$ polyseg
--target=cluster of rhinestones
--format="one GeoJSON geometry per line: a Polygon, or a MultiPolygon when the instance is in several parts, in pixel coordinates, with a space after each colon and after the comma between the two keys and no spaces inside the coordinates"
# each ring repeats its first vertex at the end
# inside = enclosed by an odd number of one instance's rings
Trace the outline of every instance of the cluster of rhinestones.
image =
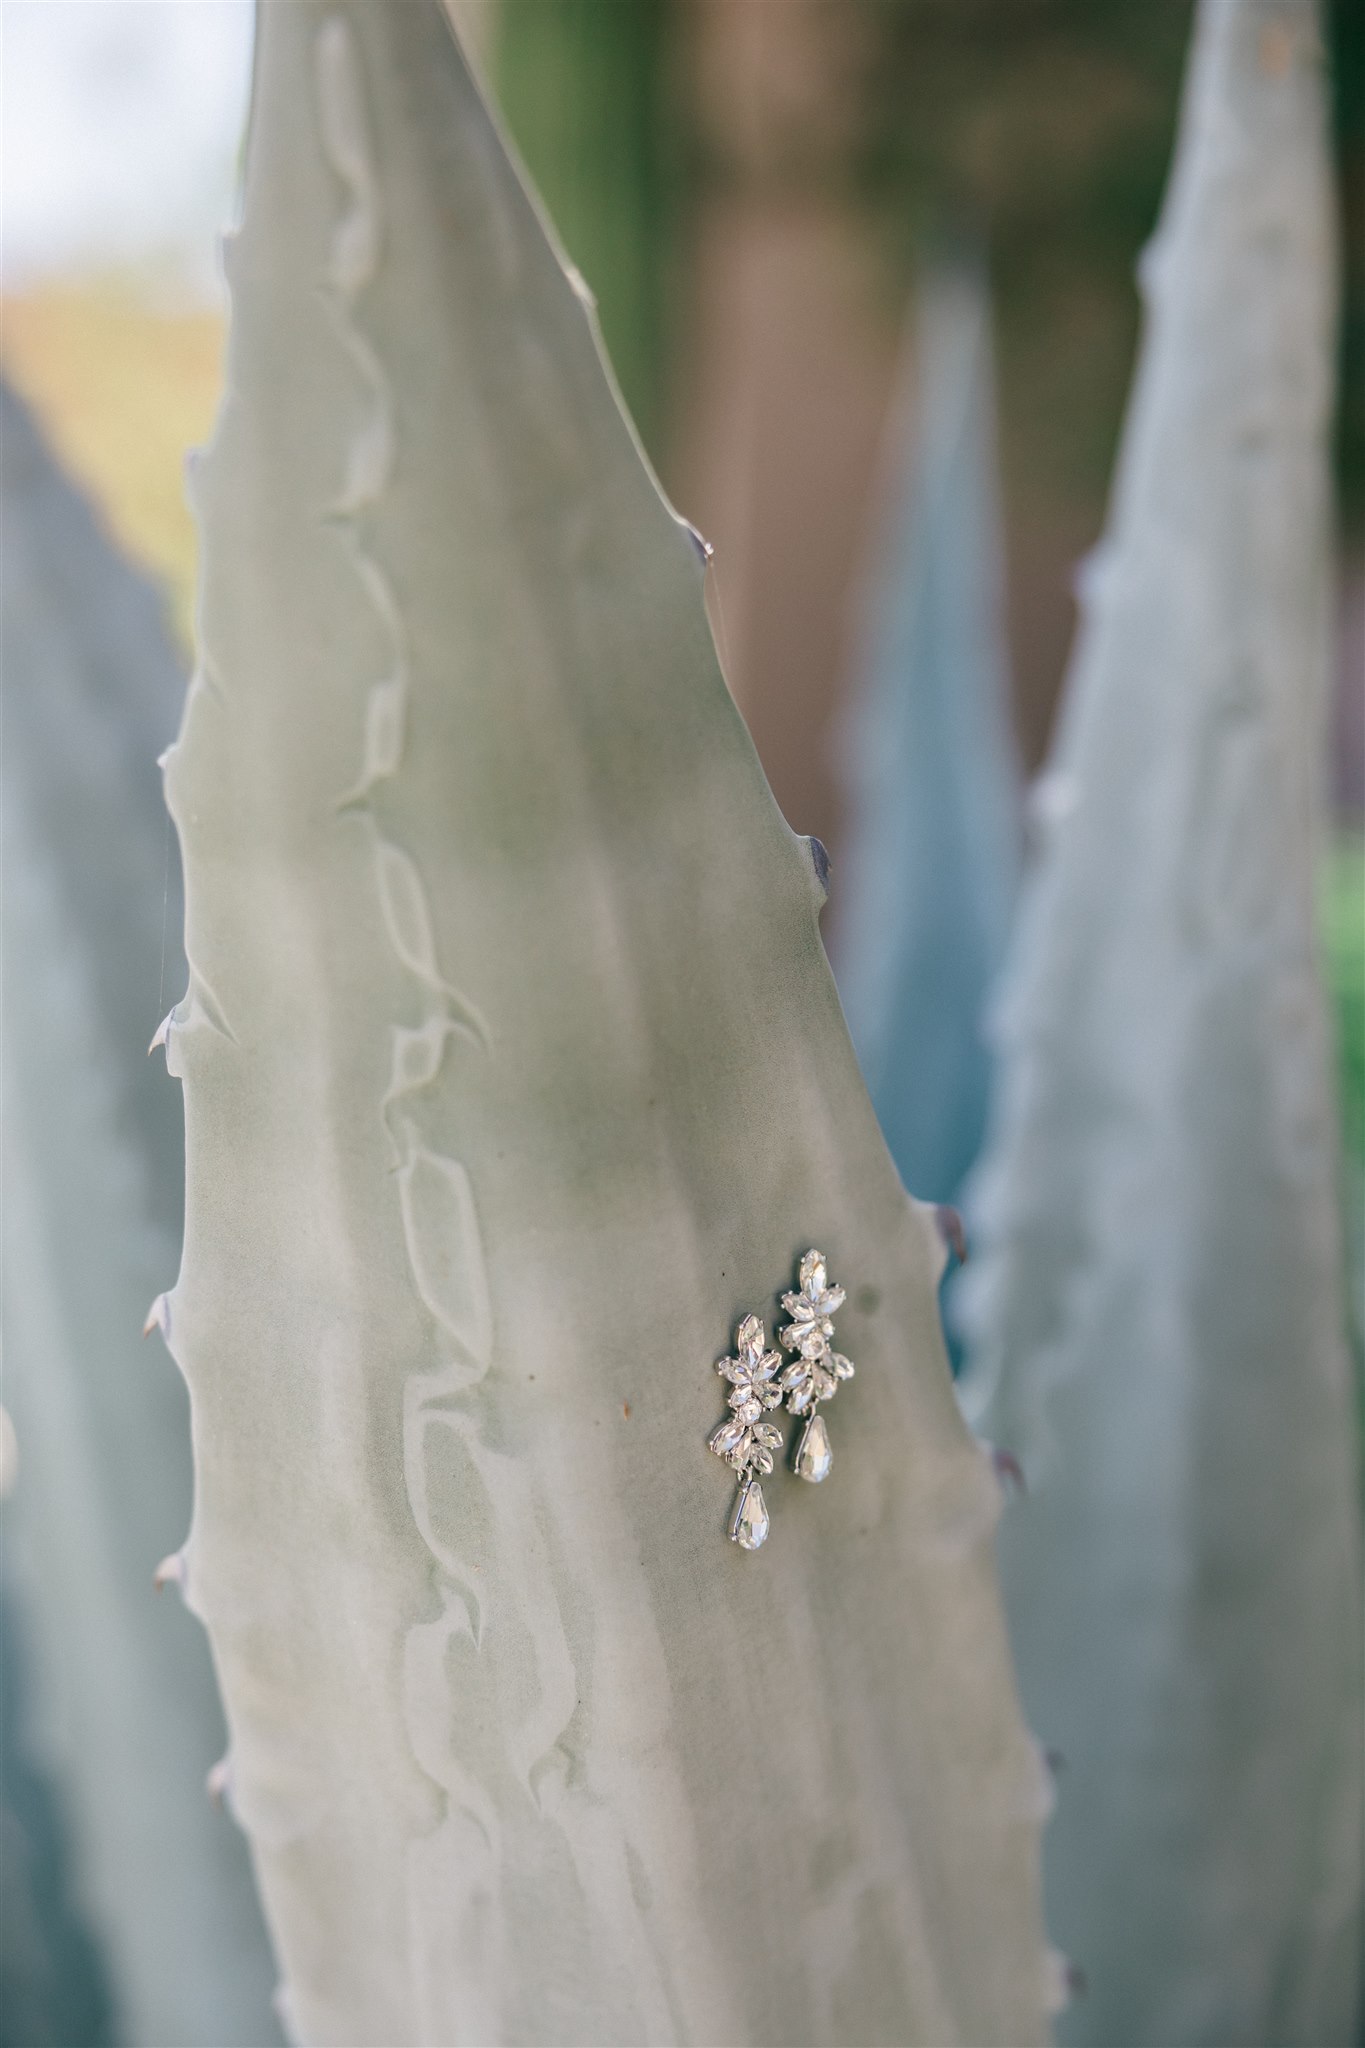
{"type": "Polygon", "coordinates": [[[777,1377],[781,1362],[780,1353],[765,1351],[765,1329],[757,1317],[750,1315],[739,1326],[736,1339],[737,1355],[720,1360],[716,1369],[732,1386],[727,1401],[732,1413],[711,1438],[711,1447],[738,1472],[752,1467],[766,1475],[774,1469],[772,1453],[782,1445],[781,1429],[763,1419],[765,1414],[782,1406],[783,1395],[777,1377]]]}
{"type": "Polygon", "coordinates": [[[739,1487],[728,1533],[743,1549],[755,1550],[767,1539],[769,1519],[758,1478],[771,1474],[783,1434],[767,1417],[784,1404],[792,1415],[806,1419],[791,1461],[796,1476],[813,1484],[825,1480],[832,1465],[832,1453],[827,1428],[818,1410],[855,1371],[851,1361],[833,1350],[833,1316],[845,1303],[845,1290],[829,1285],[824,1255],[812,1249],[799,1262],[799,1291],[784,1293],[781,1303],[791,1321],[780,1332],[780,1344],[796,1355],[784,1365],[779,1352],[766,1350],[764,1324],[754,1315],[745,1316],[736,1333],[736,1355],[720,1361],[716,1370],[731,1384],[728,1418],[712,1433],[709,1447],[739,1475],[739,1487]]]}
{"type": "Polygon", "coordinates": [[[719,1361],[716,1370],[732,1384],[728,1400],[731,1413],[710,1437],[710,1447],[740,1475],[739,1491],[729,1530],[730,1538],[746,1549],[757,1549],[767,1537],[769,1521],[757,1475],[772,1473],[775,1453],[782,1445],[782,1431],[765,1416],[782,1405],[783,1394],[777,1380],[781,1361],[780,1353],[766,1350],[764,1326],[758,1318],[749,1314],[738,1326],[735,1355],[719,1361]]]}
{"type": "Polygon", "coordinates": [[[784,1368],[778,1382],[790,1413],[799,1416],[812,1412],[817,1404],[831,1399],[840,1383],[854,1376],[854,1366],[846,1357],[832,1350],[833,1315],[845,1304],[845,1289],[829,1285],[824,1255],[812,1249],[802,1258],[799,1268],[800,1291],[784,1293],[781,1304],[792,1320],[779,1334],[782,1345],[797,1354],[784,1368]]]}

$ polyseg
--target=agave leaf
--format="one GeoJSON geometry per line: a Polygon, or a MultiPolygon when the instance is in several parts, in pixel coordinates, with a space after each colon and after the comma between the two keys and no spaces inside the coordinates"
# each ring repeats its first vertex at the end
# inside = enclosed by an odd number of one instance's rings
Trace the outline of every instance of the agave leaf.
{"type": "MultiPolygon", "coordinates": [[[[71,1887],[95,1938],[121,2038],[213,2048],[275,2039],[268,2000],[275,1975],[241,1841],[203,1799],[204,1775],[223,1748],[223,1721],[202,1637],[176,1603],[153,1593],[153,1570],[183,1534],[191,1490],[185,1394],[163,1356],[140,1335],[149,1300],[173,1276],[180,1222],[182,1135],[179,1105],[145,1056],[157,1004],[165,907],[167,974],[179,985],[178,872],[160,803],[154,756],[171,728],[183,682],[152,590],[109,546],[89,508],[58,470],[22,403],[0,386],[4,571],[0,592],[4,679],[4,1394],[18,1433],[17,1477],[4,1511],[7,1666],[14,1658],[8,1602],[16,1605],[24,1685],[5,1747],[50,1780],[67,1825],[71,1887]]],[[[18,1968],[26,1933],[14,1881],[5,1883],[6,1968],[18,1968]]],[[[95,2039],[98,1986],[85,1963],[85,2020],[55,2024],[55,2040],[95,2039]]],[[[38,2039],[34,2011],[7,1997],[8,2038],[38,2039]]],[[[63,1958],[59,1990],[70,2001],[79,1995],[77,1966],[63,1958]]]]}
{"type": "Polygon", "coordinates": [[[934,1202],[956,1203],[983,1136],[992,1071],[983,1023],[987,999],[1003,959],[1015,895],[1019,855],[1019,778],[1010,724],[988,287],[982,264],[966,255],[927,264],[906,368],[897,454],[904,476],[875,590],[866,669],[848,734],[847,771],[852,822],[843,856],[835,961],[846,1015],[879,1120],[906,1186],[934,1202]]]}
{"type": "Polygon", "coordinates": [[[1143,273],[1149,314],[1107,537],[1086,581],[1085,615],[1047,798],[1050,842],[1024,908],[1006,996],[1001,1112],[974,1206],[976,1256],[962,1279],[975,1334],[972,1413],[1023,1457],[1031,1495],[1013,1514],[1002,1567],[1027,1708],[1069,1767],[1045,1854],[1051,1932],[1085,1972],[1090,1994],[1066,2026],[1077,2042],[1326,2044],[1354,2038],[1360,1925],[1361,1537],[1343,1295],[1329,1050],[1313,925],[1324,741],[1332,249],[1316,10],[1295,0],[1251,8],[1206,0],[1199,10],[1171,186],[1143,273]]]}
{"type": "Polygon", "coordinates": [[[0,1892],[5,1902],[5,1922],[0,1944],[0,2010],[4,2017],[3,2041],[50,2048],[64,2042],[79,2042],[83,2048],[113,2048],[113,2012],[107,1973],[84,1911],[61,1795],[35,1756],[29,1717],[27,1636],[4,1585],[0,1583],[0,1892]]]}
{"type": "Polygon", "coordinates": [[[859,1078],[820,945],[811,850],[780,819],[719,673],[704,617],[701,554],[648,475],[601,365],[588,308],[554,252],[433,0],[328,6],[263,7],[224,410],[196,488],[203,530],[202,657],[166,780],[186,859],[189,987],[167,1035],[188,1116],[187,1236],[168,1332],[192,1388],[197,1477],[189,1589],[210,1630],[232,1729],[234,1804],[252,1836],[296,2030],[311,2041],[1037,2041],[1046,2029],[1034,1867],[1040,1798],[1036,1754],[1017,1713],[992,1574],[995,1482],[957,1414],[935,1324],[933,1226],[902,1194],[859,1078]],[[733,1484],[707,1445],[721,1412],[715,1369],[745,1312],[767,1316],[811,1243],[856,1292],[840,1329],[859,1366],[826,1499],[781,1474],[768,1487],[774,1534],[756,1557],[725,1541],[733,1484]]]}

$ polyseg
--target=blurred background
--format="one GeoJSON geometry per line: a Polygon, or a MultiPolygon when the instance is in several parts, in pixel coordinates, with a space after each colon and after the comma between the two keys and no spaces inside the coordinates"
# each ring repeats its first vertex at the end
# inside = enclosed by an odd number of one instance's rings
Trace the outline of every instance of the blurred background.
{"type": "MultiPolygon", "coordinates": [[[[958,521],[975,580],[963,599],[986,643],[961,656],[996,676],[1002,814],[1043,762],[1073,634],[1077,570],[1101,531],[1138,334],[1137,258],[1155,223],[1170,160],[1191,19],[1186,0],[565,0],[455,0],[461,26],[570,255],[596,293],[607,349],[642,441],[673,501],[715,546],[709,598],[727,672],[786,817],[832,852],[831,938],[851,916],[844,852],[857,838],[857,717],[895,619],[897,579],[921,574],[923,518],[958,521]],[[934,447],[927,393],[968,423],[951,447],[934,447]]],[[[150,760],[174,729],[177,690],[191,660],[195,538],[181,487],[185,453],[209,438],[221,373],[225,303],[216,239],[235,213],[253,25],[246,0],[3,0],[3,232],[0,242],[0,369],[25,409],[4,411],[7,576],[23,522],[49,530],[68,559],[104,563],[42,598],[70,644],[69,673],[121,662],[135,695],[143,834],[125,888],[151,901],[144,1006],[126,1027],[142,1044],[184,983],[177,955],[174,857],[150,760]],[[129,570],[138,600],[115,634],[104,615],[77,616],[109,555],[129,570]]],[[[57,1646],[16,1653],[10,1617],[6,1691],[50,1694],[52,1714],[13,1710],[0,1838],[0,1861],[33,1904],[0,1934],[0,2041],[262,2040],[269,1964],[236,1866],[197,1905],[199,1934],[171,1927],[186,1901],[162,1902],[163,1948],[203,1938],[229,1894],[243,1917],[237,1986],[201,1981],[198,2010],[176,2005],[163,1958],[93,1944],[81,1916],[108,1921],[128,1874],[112,1845],[95,1875],[64,1891],[71,1819],[55,1796],[62,1740],[81,1749],[81,1680],[57,1646]]],[[[1345,1155],[1365,1168],[1365,13],[1354,0],[1325,7],[1342,264],[1336,474],[1335,657],[1321,925],[1338,1029],[1345,1155]]],[[[160,1356],[137,1367],[166,1443],[183,1441],[185,1416],[160,1356]]],[[[197,1631],[175,1615],[164,1655],[202,1657],[193,1712],[205,1728],[217,1712],[197,1631]]],[[[4,1568],[11,1587],[53,1568],[18,1520],[4,1568]]],[[[189,1507],[184,1455],[174,1452],[176,1490],[153,1520],[178,1542],[189,1507]]],[[[148,1173],[175,1187],[177,1131],[150,1140],[148,1173]]],[[[140,1533],[127,1550],[129,1587],[156,1564],[140,1533]]],[[[174,1276],[165,1251],[149,1255],[147,1296],[174,1276]]],[[[916,1192],[946,1199],[966,1156],[916,1192]]],[[[5,625],[11,654],[33,619],[15,610],[5,625]]],[[[74,783],[52,801],[91,811],[74,783]]]]}

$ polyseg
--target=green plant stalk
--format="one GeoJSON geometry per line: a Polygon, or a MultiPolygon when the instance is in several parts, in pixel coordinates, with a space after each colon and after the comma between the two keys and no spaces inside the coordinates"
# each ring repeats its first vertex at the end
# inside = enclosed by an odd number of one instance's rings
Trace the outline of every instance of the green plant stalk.
{"type": "Polygon", "coordinates": [[[1042,1947],[1035,1866],[1046,1775],[1017,1711],[993,1572],[997,1480],[958,1416],[937,1329],[934,1221],[903,1195],[859,1078],[821,946],[812,850],[782,822],[720,675],[704,616],[700,549],[657,492],[604,373],[589,310],[525,195],[436,4],[262,7],[243,227],[228,256],[233,308],[225,408],[194,489],[203,530],[202,657],[165,778],[185,857],[189,991],[166,1024],[167,1059],[185,1083],[188,1172],[184,1263],[161,1320],[192,1389],[197,1480],[186,1587],[210,1631],[232,1733],[231,1798],[252,1839],[296,2033],[311,2042],[1041,2041],[1055,1973],[1042,1947]],[[811,1243],[850,1287],[846,1337],[859,1377],[841,1396],[834,1477],[818,1492],[780,1471],[769,1483],[774,1533],[756,1556],[724,1540],[733,1487],[707,1440],[724,1411],[715,1369],[746,1310],[769,1318],[811,1243]]]}

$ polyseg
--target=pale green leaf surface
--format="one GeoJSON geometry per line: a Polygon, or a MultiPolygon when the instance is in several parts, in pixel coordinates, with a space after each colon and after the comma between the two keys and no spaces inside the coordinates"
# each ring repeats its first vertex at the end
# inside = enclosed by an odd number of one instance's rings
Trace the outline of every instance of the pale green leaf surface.
{"type": "Polygon", "coordinates": [[[1035,1863],[1045,1785],[1015,1701],[993,1575],[996,1481],[957,1415],[937,1329],[933,1225],[901,1192],[858,1075],[820,943],[812,861],[779,816],[719,673],[704,616],[700,554],[646,472],[603,373],[587,311],[527,201],[435,3],[262,8],[244,226],[228,257],[234,304],[226,404],[197,488],[205,548],[201,662],[166,781],[185,852],[190,986],[168,1036],[188,1115],[187,1231],[169,1338],[192,1386],[197,1477],[189,1591],[213,1638],[233,1736],[233,1801],[254,1841],[296,2031],[312,2042],[1035,2042],[1047,2032],[1035,1863]],[[755,1556],[725,1542],[733,1479],[706,1443],[725,1410],[716,1369],[746,1311],[768,1320],[812,1243],[850,1294],[838,1335],[859,1369],[830,1414],[835,1471],[818,1491],[780,1470],[767,1482],[773,1533],[755,1556]]]}
{"type": "Polygon", "coordinates": [[[1331,231],[1316,13],[1311,4],[1201,2],[1170,192],[1144,271],[1149,316],[1107,538],[1086,575],[1082,634],[1040,815],[1047,833],[1001,1004],[1003,1076],[996,1127],[972,1206],[974,1260],[962,1278],[974,1340],[966,1400],[986,1433],[1022,1457],[1031,1495],[1011,1514],[1001,1564],[1025,1703],[1039,1736],[1067,1759],[1044,1859],[1050,1929],[1090,1986],[1063,2024],[1064,2039],[1116,2048],[1252,2042],[1322,2048],[1355,2039],[1360,1941],[1361,1581],[1354,1400],[1345,1339],[1330,1053],[1312,913],[1321,828],[1329,566],[1325,435],[1331,397],[1331,231]]]}
{"type": "MultiPolygon", "coordinates": [[[[164,1354],[140,1334],[150,1300],[175,1273],[182,1137],[176,1093],[145,1056],[157,1007],[164,904],[170,911],[166,966],[173,986],[184,973],[175,930],[180,889],[153,760],[172,727],[182,681],[152,590],[113,549],[88,506],[58,470],[22,404],[0,385],[1,661],[4,685],[3,803],[4,949],[3,1395],[17,1431],[17,1473],[2,1516],[8,1660],[17,1636],[23,1699],[5,1732],[6,1746],[42,1770],[57,1792],[73,1891],[110,1987],[116,2039],[153,2048],[260,2048],[278,2038],[269,2007],[274,1971],[241,1840],[204,1796],[205,1775],[222,1751],[224,1727],[202,1634],[171,1593],[152,1590],[156,1565],[183,1537],[191,1490],[185,1394],[164,1354]]],[[[10,1865],[0,1906],[8,1988],[54,1925],[30,1928],[10,1865]]],[[[0,2033],[14,2041],[39,2015],[6,2000],[0,2033]]],[[[63,1991],[78,1994],[63,1956],[63,1991]]]]}

